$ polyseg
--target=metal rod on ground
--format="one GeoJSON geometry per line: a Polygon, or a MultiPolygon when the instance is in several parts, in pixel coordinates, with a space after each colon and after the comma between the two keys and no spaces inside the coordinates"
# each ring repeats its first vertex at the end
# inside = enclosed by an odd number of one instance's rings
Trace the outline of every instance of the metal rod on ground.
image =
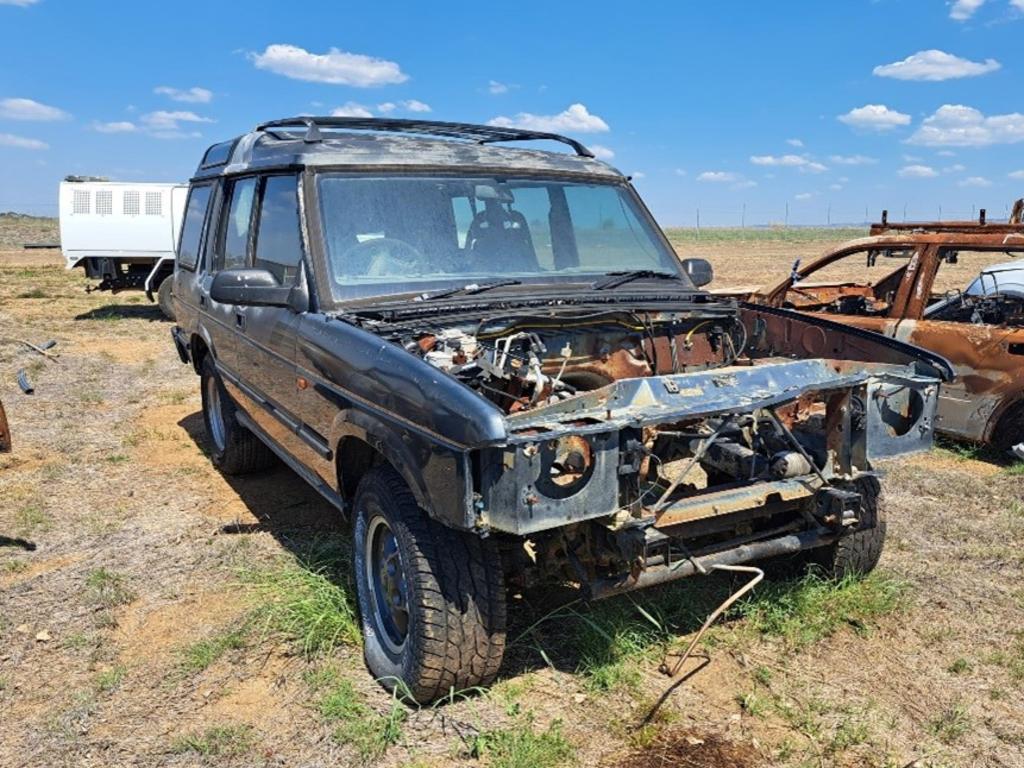
{"type": "MultiPolygon", "coordinates": [[[[764,577],[763,569],[753,566],[719,564],[712,566],[711,570],[716,570],[751,574],[753,578],[731,595],[711,613],[697,632],[684,652],[670,670],[666,660],[661,664],[661,671],[673,678],[677,676],[683,665],[690,657],[701,639],[707,630],[718,618],[742,597],[750,592],[764,577]]],[[[650,709],[638,727],[642,727],[650,723],[654,716],[671,694],[686,679],[685,677],[672,683],[650,709]]]]}
{"type": "Polygon", "coordinates": [[[58,357],[46,351],[56,345],[56,340],[50,340],[40,347],[24,339],[15,339],[15,341],[24,345],[36,352],[55,362],[58,362],[58,357]]]}

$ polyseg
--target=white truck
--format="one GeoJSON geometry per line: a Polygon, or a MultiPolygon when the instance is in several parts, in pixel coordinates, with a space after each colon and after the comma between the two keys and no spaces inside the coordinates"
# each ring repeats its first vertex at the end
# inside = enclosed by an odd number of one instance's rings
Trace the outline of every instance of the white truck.
{"type": "Polygon", "coordinates": [[[173,314],[170,291],[171,282],[164,279],[172,274],[178,237],[188,189],[187,184],[114,182],[99,178],[69,176],[60,184],[59,201],[60,241],[67,268],[83,267],[88,277],[100,281],[95,289],[117,291],[141,288],[152,302],[155,293],[162,311],[171,318],[173,314]]]}

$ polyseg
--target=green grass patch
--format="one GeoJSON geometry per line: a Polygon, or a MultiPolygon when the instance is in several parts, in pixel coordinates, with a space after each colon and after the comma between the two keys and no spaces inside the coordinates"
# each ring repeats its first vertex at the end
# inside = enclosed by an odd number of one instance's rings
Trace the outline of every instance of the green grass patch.
{"type": "Polygon", "coordinates": [[[959,657],[952,662],[947,668],[947,671],[953,674],[959,675],[971,671],[972,667],[969,661],[963,657],[959,657]]]}
{"type": "Polygon", "coordinates": [[[479,759],[486,759],[489,768],[554,768],[570,764],[575,761],[576,749],[564,735],[560,721],[553,722],[547,729],[536,731],[531,720],[527,717],[523,722],[507,728],[485,731],[475,736],[470,745],[470,756],[479,759]]]}
{"type": "Polygon", "coordinates": [[[868,236],[868,228],[854,227],[817,227],[753,226],[751,227],[714,227],[690,228],[669,228],[665,230],[670,241],[674,244],[719,243],[729,243],[743,241],[794,243],[834,242],[868,236]]]}
{"type": "Polygon", "coordinates": [[[85,585],[93,602],[105,608],[112,608],[132,602],[135,598],[135,594],[128,586],[126,577],[102,567],[90,572],[86,579],[85,585]]]}
{"type": "Polygon", "coordinates": [[[43,289],[38,287],[34,287],[15,295],[17,299],[44,299],[49,297],[49,294],[43,289]]]}
{"type": "Polygon", "coordinates": [[[16,512],[14,517],[15,531],[22,536],[27,536],[37,532],[44,532],[52,528],[52,519],[40,506],[32,504],[21,508],[16,512]]]}
{"type": "Polygon", "coordinates": [[[199,732],[194,732],[180,737],[172,743],[171,752],[178,754],[194,753],[204,756],[216,756],[233,757],[243,755],[251,751],[255,743],[255,738],[251,725],[224,725],[211,727],[199,732]]]}
{"type": "Polygon", "coordinates": [[[344,645],[360,645],[361,637],[350,579],[349,550],[333,542],[317,542],[303,555],[285,560],[273,567],[242,572],[242,580],[254,598],[253,618],[268,630],[279,633],[295,641],[306,655],[322,654],[344,645]]]}
{"type": "Polygon", "coordinates": [[[28,561],[16,559],[4,562],[0,567],[0,571],[7,574],[14,574],[22,572],[28,569],[28,561]]]}
{"type": "Polygon", "coordinates": [[[246,635],[244,629],[236,629],[202,639],[185,647],[181,651],[180,669],[188,673],[197,673],[206,669],[218,660],[229,650],[236,650],[244,648],[246,644],[246,635]]]}
{"type": "Polygon", "coordinates": [[[866,632],[879,617],[895,612],[903,606],[907,585],[898,579],[877,572],[862,578],[849,577],[839,581],[826,580],[812,574],[795,581],[769,583],[759,588],[752,597],[738,604],[735,611],[746,620],[747,627],[761,635],[781,637],[792,649],[800,649],[831,635],[845,625],[860,633],[866,632]]]}
{"type": "Polygon", "coordinates": [[[930,719],[927,724],[928,732],[944,744],[951,744],[959,740],[971,727],[971,720],[963,704],[958,703],[946,707],[930,719]]]}
{"type": "Polygon", "coordinates": [[[126,667],[122,665],[115,665],[115,666],[101,673],[97,676],[95,684],[98,692],[105,693],[109,693],[117,689],[120,685],[127,671],[126,667]]]}
{"type": "Polygon", "coordinates": [[[1004,473],[1008,475],[1017,477],[1024,476],[1024,461],[1018,461],[1008,466],[1004,469],[1004,473]]]}
{"type": "Polygon", "coordinates": [[[349,680],[343,678],[335,667],[325,667],[306,675],[307,682],[317,696],[317,707],[322,718],[329,723],[334,724],[333,737],[338,742],[352,747],[364,763],[376,762],[390,746],[398,742],[402,734],[402,727],[407,717],[407,710],[397,699],[393,699],[387,712],[379,714],[366,705],[349,680]]]}

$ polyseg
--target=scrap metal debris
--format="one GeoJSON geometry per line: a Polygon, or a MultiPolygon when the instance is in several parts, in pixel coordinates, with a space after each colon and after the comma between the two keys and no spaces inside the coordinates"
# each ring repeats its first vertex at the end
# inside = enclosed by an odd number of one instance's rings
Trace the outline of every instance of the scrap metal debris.
{"type": "Polygon", "coordinates": [[[28,378],[27,373],[24,369],[20,369],[17,374],[17,378],[19,386],[26,395],[32,395],[35,390],[28,378]]]}

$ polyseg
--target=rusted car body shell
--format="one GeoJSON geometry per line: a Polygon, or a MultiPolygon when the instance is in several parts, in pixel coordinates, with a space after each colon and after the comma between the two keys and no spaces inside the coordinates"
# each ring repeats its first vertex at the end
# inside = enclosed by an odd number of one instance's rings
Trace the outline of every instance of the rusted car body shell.
{"type": "Polygon", "coordinates": [[[924,318],[925,310],[935,300],[932,291],[945,252],[951,250],[998,253],[1024,250],[1024,225],[957,223],[874,226],[870,237],[852,240],[795,270],[795,274],[771,288],[759,290],[748,298],[751,302],[776,307],[789,307],[895,338],[934,351],[949,360],[954,366],[957,380],[941,385],[937,426],[938,432],[977,442],[990,442],[997,438],[1001,420],[1024,405],[1024,327],[932,320],[924,318]],[[902,250],[913,252],[904,265],[874,285],[812,282],[814,273],[853,254],[902,250]],[[842,297],[862,297],[876,314],[872,316],[819,311],[842,297]]]}
{"type": "Polygon", "coordinates": [[[2,401],[0,401],[0,453],[9,453],[12,449],[12,442],[8,422],[2,401]]]}

